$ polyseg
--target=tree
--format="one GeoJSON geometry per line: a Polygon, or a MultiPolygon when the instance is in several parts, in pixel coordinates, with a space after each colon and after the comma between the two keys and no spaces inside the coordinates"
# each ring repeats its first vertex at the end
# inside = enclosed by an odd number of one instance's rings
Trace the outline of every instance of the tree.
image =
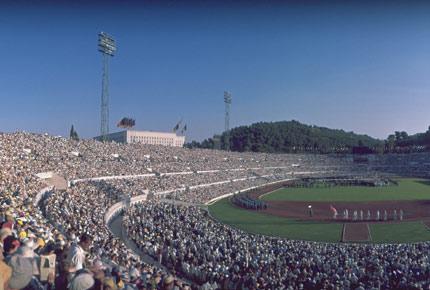
{"type": "Polygon", "coordinates": [[[74,130],[74,126],[72,124],[70,131],[70,139],[73,140],[74,140],[78,141],[79,139],[79,137],[75,129],[74,130]]]}
{"type": "Polygon", "coordinates": [[[74,125],[72,125],[70,130],[70,134],[69,135],[70,139],[73,139],[74,135],[74,125]]]}
{"type": "Polygon", "coordinates": [[[403,131],[401,133],[400,131],[400,136],[401,140],[405,140],[409,137],[408,136],[407,132],[403,131]]]}
{"type": "Polygon", "coordinates": [[[394,134],[390,134],[387,139],[386,142],[386,149],[388,152],[392,152],[394,149],[396,141],[396,136],[394,134]]]}
{"type": "Polygon", "coordinates": [[[395,131],[395,139],[396,141],[400,141],[401,139],[401,135],[400,131],[395,131]]]}

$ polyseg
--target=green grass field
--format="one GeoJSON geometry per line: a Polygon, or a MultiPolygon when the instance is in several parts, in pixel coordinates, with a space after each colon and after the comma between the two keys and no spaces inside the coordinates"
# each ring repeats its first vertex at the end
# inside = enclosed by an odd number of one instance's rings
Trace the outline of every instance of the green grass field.
{"type": "Polygon", "coordinates": [[[426,241],[430,240],[430,231],[422,222],[419,221],[415,222],[407,222],[395,224],[370,224],[370,230],[373,243],[404,243],[426,241]]]}
{"type": "Polygon", "coordinates": [[[262,200],[314,201],[350,201],[352,202],[367,201],[400,200],[426,200],[430,199],[430,182],[426,180],[416,179],[398,179],[399,186],[388,186],[380,187],[354,186],[347,186],[312,188],[283,188],[263,196],[262,200]]]}
{"type": "Polygon", "coordinates": [[[221,222],[243,230],[247,232],[286,238],[294,239],[331,242],[338,242],[341,237],[342,224],[314,222],[306,222],[263,214],[255,211],[250,211],[233,206],[227,197],[217,202],[209,207],[211,215],[221,222]]]}
{"type": "MultiPolygon", "coordinates": [[[[301,240],[306,240],[328,242],[339,242],[341,238],[342,224],[302,221],[269,215],[256,211],[250,211],[236,207],[226,198],[208,207],[212,216],[221,222],[251,233],[301,240]]],[[[418,179],[401,179],[398,186],[392,186],[383,188],[361,187],[349,187],[282,189],[265,196],[264,200],[320,201],[369,201],[392,200],[415,200],[430,199],[430,182],[418,179]]],[[[370,224],[370,232],[373,243],[400,243],[425,241],[430,240],[430,231],[421,221],[392,224],[370,224]]]]}

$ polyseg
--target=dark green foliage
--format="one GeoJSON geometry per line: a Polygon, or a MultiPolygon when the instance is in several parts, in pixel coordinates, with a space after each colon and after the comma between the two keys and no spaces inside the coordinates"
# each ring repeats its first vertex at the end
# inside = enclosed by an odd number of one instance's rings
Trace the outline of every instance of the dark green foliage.
{"type": "Polygon", "coordinates": [[[74,130],[74,126],[72,124],[70,131],[70,139],[78,141],[79,139],[79,137],[75,129],[74,130]]]}
{"type": "Polygon", "coordinates": [[[413,152],[428,151],[430,148],[430,125],[428,129],[425,133],[418,133],[413,135],[409,135],[404,131],[396,131],[395,133],[388,136],[387,140],[385,140],[385,152],[389,152],[404,153],[413,152]]]}
{"type": "MultiPolygon", "coordinates": [[[[374,152],[383,150],[384,142],[365,135],[360,135],[342,130],[306,125],[294,120],[293,121],[271,122],[262,122],[253,124],[249,126],[242,126],[231,129],[228,133],[224,132],[221,136],[221,149],[226,150],[227,138],[230,137],[230,150],[242,152],[246,151],[280,153],[299,153],[303,152],[314,153],[330,153],[334,152],[345,153],[351,153],[353,147],[359,145],[368,147],[374,152]]],[[[187,147],[213,148],[214,140],[210,138],[201,143],[193,142],[187,147]]]]}
{"type": "Polygon", "coordinates": [[[253,124],[249,126],[242,126],[231,129],[228,133],[225,132],[221,135],[216,135],[212,138],[209,138],[200,143],[195,141],[185,145],[190,148],[201,148],[229,150],[242,152],[247,151],[277,153],[354,153],[358,154],[381,153],[403,153],[427,151],[430,150],[430,125],[426,132],[412,135],[408,135],[406,131],[396,131],[383,141],[365,135],[361,135],[336,129],[306,125],[294,120],[293,121],[271,122],[262,122],[253,124]]]}

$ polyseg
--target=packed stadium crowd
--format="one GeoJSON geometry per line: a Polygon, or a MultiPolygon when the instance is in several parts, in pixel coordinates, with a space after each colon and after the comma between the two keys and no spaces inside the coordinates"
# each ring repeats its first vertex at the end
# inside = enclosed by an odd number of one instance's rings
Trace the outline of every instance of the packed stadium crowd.
{"type": "Polygon", "coordinates": [[[430,257],[426,254],[430,249],[430,243],[424,243],[405,245],[349,245],[295,241],[248,234],[212,220],[206,211],[195,207],[153,201],[135,205],[129,208],[124,219],[124,225],[129,235],[145,253],[157,259],[167,267],[202,285],[204,289],[427,289],[430,285],[430,257]]]}
{"type": "MultiPolygon", "coordinates": [[[[93,140],[86,140],[74,141],[59,137],[26,133],[16,133],[12,134],[1,134],[0,139],[2,156],[13,158],[16,164],[25,162],[25,166],[37,172],[54,171],[70,180],[102,176],[137,174],[156,172],[160,173],[225,169],[255,168],[262,167],[263,163],[265,167],[288,166],[299,164],[304,168],[309,167],[313,168],[318,167],[325,169],[332,167],[339,167],[341,160],[321,155],[293,155],[289,154],[277,155],[258,153],[238,153],[199,149],[191,149],[153,145],[107,143],[97,142],[93,140]],[[16,159],[26,159],[20,162],[16,159]]],[[[349,161],[341,161],[347,165],[349,161]]]]}
{"type": "MultiPolygon", "coordinates": [[[[421,253],[428,250],[428,244],[375,246],[324,244],[283,240],[250,235],[215,222],[205,212],[194,207],[224,194],[297,176],[333,174],[338,172],[359,174],[368,170],[354,165],[349,157],[319,155],[236,153],[211,150],[176,148],[150,145],[106,143],[89,140],[74,141],[46,135],[24,133],[0,134],[0,239],[0,289],[186,289],[190,288],[211,289],[262,289],[303,288],[324,286],[341,288],[364,287],[427,287],[428,261],[421,253]],[[124,216],[126,230],[144,253],[160,263],[149,264],[126,247],[123,241],[112,234],[106,226],[105,214],[109,207],[127,198],[146,194],[155,196],[150,200],[130,209],[124,216]],[[48,186],[35,174],[50,171],[69,180],[117,175],[118,179],[72,182],[70,188],[50,190],[39,203],[34,202],[38,193],[48,186]],[[192,204],[182,206],[161,201],[160,191],[166,193],[163,197],[192,204]],[[125,175],[148,174],[145,178],[120,179],[125,175]],[[48,259],[54,255],[55,261],[48,259]]],[[[402,161],[397,160],[391,169],[402,168],[402,161]]]]}

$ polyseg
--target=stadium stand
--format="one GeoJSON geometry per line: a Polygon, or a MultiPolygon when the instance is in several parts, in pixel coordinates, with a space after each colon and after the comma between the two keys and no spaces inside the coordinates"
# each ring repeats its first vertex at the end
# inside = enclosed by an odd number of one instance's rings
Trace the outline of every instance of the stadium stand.
{"type": "Polygon", "coordinates": [[[287,154],[237,153],[212,150],[174,148],[150,145],[106,143],[90,140],[75,141],[57,137],[19,132],[11,134],[0,134],[0,222],[1,226],[0,287],[7,289],[298,289],[424,289],[430,287],[429,258],[430,243],[385,245],[335,244],[295,241],[249,234],[215,222],[200,205],[222,195],[255,186],[299,176],[367,175],[371,172],[382,172],[400,175],[429,177],[430,155],[426,153],[375,156],[364,165],[355,165],[351,156],[287,154]],[[124,212],[124,230],[146,255],[159,263],[150,264],[135,254],[106,227],[105,214],[114,205],[129,198],[149,195],[148,200],[132,205],[124,212]],[[68,181],[70,186],[65,189],[52,186],[36,175],[43,172],[52,172],[68,181]]]}

